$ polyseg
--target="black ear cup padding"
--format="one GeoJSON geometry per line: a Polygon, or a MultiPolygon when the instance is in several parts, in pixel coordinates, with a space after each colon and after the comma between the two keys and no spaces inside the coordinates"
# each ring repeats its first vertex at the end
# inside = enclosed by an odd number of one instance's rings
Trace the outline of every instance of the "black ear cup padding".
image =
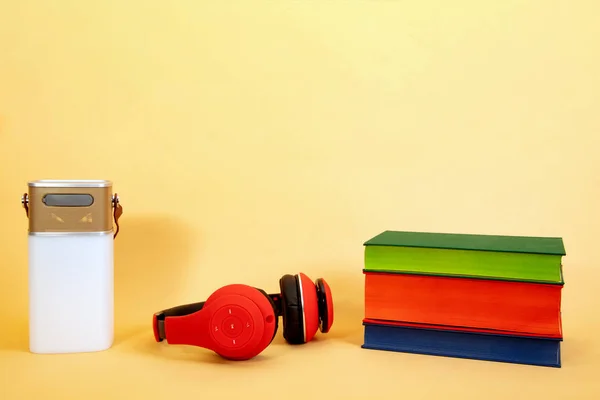
{"type": "Polygon", "coordinates": [[[300,293],[299,282],[296,276],[286,274],[279,281],[282,298],[283,336],[289,344],[299,344],[304,343],[304,338],[303,313],[300,293]]]}
{"type": "Polygon", "coordinates": [[[317,294],[318,305],[319,317],[319,328],[322,333],[327,333],[326,329],[327,329],[329,321],[328,309],[325,286],[322,278],[318,278],[316,282],[317,294]]]}
{"type": "MultiPolygon", "coordinates": [[[[259,292],[263,294],[269,301],[275,313],[276,307],[276,306],[272,299],[271,298],[263,289],[257,288],[256,288],[259,292]]],[[[275,316],[275,327],[273,335],[270,342],[271,343],[274,339],[278,330],[278,321],[279,321],[276,315],[275,316]]]]}

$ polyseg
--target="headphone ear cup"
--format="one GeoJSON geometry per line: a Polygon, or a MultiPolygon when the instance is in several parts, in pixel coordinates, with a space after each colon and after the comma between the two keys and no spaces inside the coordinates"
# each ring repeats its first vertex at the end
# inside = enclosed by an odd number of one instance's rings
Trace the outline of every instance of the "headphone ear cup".
{"type": "Polygon", "coordinates": [[[301,344],[311,341],[314,337],[318,330],[319,324],[319,310],[317,296],[317,289],[314,283],[303,272],[296,275],[284,275],[280,280],[280,286],[282,298],[282,309],[284,328],[284,338],[291,344],[301,344]]]}
{"type": "Polygon", "coordinates": [[[298,282],[295,276],[287,274],[280,278],[279,284],[281,293],[283,328],[283,335],[286,341],[290,344],[301,344],[305,342],[304,337],[304,330],[303,315],[300,292],[298,282]]]}
{"type": "Polygon", "coordinates": [[[253,287],[241,284],[232,284],[220,288],[211,294],[205,303],[205,309],[214,309],[211,313],[209,327],[212,331],[216,348],[212,349],[224,358],[242,360],[252,358],[261,353],[270,343],[275,335],[277,324],[277,318],[273,304],[267,296],[265,297],[261,291],[253,287]]]}

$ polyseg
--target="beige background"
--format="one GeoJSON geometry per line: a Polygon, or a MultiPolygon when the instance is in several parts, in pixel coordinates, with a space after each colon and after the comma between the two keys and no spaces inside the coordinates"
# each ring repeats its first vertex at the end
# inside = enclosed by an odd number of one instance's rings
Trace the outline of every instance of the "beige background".
{"type": "Polygon", "coordinates": [[[600,3],[591,1],[456,1],[162,2],[150,0],[89,2],[3,1],[0,7],[0,137],[1,277],[0,399],[164,399],[167,394],[187,398],[365,398],[369,397],[507,399],[600,399],[599,290],[600,266],[595,248],[599,234],[599,179],[600,3]],[[563,236],[568,253],[565,262],[563,369],[552,369],[361,350],[362,242],[385,229],[563,236]],[[29,179],[97,178],[114,180],[125,210],[116,247],[116,344],[109,352],[88,355],[36,356],[27,353],[27,222],[19,201],[29,179]],[[153,311],[185,302],[202,300],[223,284],[242,281],[275,292],[280,275],[299,271],[329,280],[336,300],[336,320],[332,333],[302,347],[286,346],[280,336],[259,358],[247,363],[226,363],[202,349],[158,345],[152,341],[150,322],[153,311]]]}

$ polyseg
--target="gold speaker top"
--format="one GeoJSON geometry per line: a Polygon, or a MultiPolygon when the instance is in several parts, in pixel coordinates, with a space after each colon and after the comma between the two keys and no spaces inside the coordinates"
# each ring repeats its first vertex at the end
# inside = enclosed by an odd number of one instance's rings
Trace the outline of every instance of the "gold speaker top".
{"type": "Polygon", "coordinates": [[[113,208],[118,201],[112,195],[112,182],[105,180],[36,180],[28,183],[28,192],[23,197],[22,201],[29,218],[29,234],[50,233],[109,233],[113,231],[113,208]]]}
{"type": "Polygon", "coordinates": [[[51,188],[97,188],[112,187],[112,182],[107,180],[36,180],[28,182],[28,187],[51,188]]]}

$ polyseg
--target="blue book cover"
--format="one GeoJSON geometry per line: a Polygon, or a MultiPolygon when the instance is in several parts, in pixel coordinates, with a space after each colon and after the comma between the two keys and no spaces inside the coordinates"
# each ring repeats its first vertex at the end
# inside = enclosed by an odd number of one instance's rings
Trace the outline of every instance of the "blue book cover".
{"type": "Polygon", "coordinates": [[[363,321],[364,329],[364,343],[361,347],[365,349],[379,350],[461,358],[561,368],[561,358],[560,349],[561,339],[537,337],[530,337],[452,330],[394,325],[389,323],[375,323],[363,321]]]}

